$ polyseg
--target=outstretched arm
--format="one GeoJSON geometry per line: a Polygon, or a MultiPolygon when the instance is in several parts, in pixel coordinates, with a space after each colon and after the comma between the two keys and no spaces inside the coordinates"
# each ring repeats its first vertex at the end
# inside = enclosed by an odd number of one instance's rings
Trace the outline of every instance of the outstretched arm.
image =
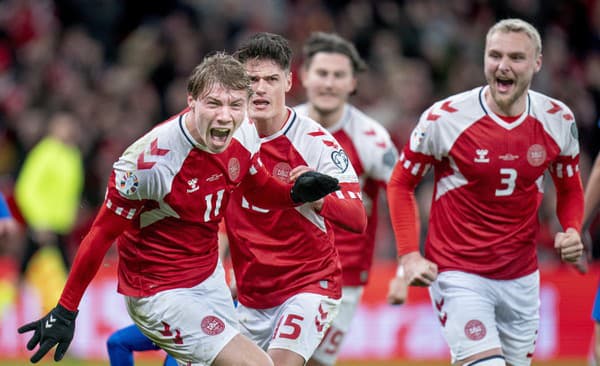
{"type": "Polygon", "coordinates": [[[33,350],[39,343],[40,347],[31,358],[31,363],[37,363],[53,346],[58,345],[54,357],[54,361],[60,361],[66,352],[73,337],[78,306],[85,290],[97,272],[106,252],[118,236],[131,225],[131,220],[119,216],[102,206],[89,232],[83,240],[79,248],[72,268],[58,305],[44,317],[36,321],[26,324],[18,329],[19,333],[34,331],[33,335],[27,344],[27,350],[33,350]]]}

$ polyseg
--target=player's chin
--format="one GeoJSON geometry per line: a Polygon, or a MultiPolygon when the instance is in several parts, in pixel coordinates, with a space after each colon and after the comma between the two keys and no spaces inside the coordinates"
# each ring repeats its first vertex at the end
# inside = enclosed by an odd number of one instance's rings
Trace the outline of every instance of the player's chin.
{"type": "Polygon", "coordinates": [[[217,143],[213,142],[208,147],[211,152],[214,153],[220,153],[226,150],[230,143],[230,139],[226,139],[228,140],[224,142],[223,141],[215,142],[217,143]]]}

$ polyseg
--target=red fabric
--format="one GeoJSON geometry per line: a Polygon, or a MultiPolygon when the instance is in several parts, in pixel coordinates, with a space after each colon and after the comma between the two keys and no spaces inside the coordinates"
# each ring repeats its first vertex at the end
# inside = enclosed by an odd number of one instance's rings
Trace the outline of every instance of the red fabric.
{"type": "Polygon", "coordinates": [[[289,208],[296,205],[291,198],[290,192],[293,185],[284,183],[269,175],[262,165],[258,173],[253,175],[248,175],[243,184],[243,190],[245,195],[252,204],[269,209],[289,208]],[[269,192],[269,194],[265,194],[265,192],[269,192]]]}
{"type": "Polygon", "coordinates": [[[59,303],[66,308],[72,311],[77,310],[82,297],[86,289],[96,274],[102,262],[107,251],[118,236],[132,225],[132,221],[117,215],[110,211],[103,205],[95,220],[89,233],[85,236],[79,248],[64,289],[63,290],[59,303]]]}
{"type": "Polygon", "coordinates": [[[398,163],[393,172],[387,187],[387,193],[391,222],[395,235],[398,256],[419,250],[419,236],[420,226],[419,215],[414,193],[415,188],[419,181],[416,176],[411,175],[408,170],[402,168],[402,164],[398,163]]]}
{"type": "MultiPolygon", "coordinates": [[[[564,230],[571,227],[580,232],[582,228],[584,207],[584,193],[580,174],[576,174],[569,179],[562,179],[557,176],[555,169],[551,169],[551,174],[556,190],[556,214],[564,230]]],[[[564,162],[578,165],[578,156],[575,162],[571,157],[560,157],[557,161],[568,160],[564,162]]]]}
{"type": "MultiPolygon", "coordinates": [[[[367,219],[364,207],[362,201],[355,199],[340,199],[334,196],[335,193],[325,197],[323,206],[320,212],[320,215],[327,219],[333,224],[337,225],[349,231],[356,233],[362,233],[365,231],[367,223],[367,219]],[[362,211],[361,215],[355,214],[362,211]]],[[[356,183],[340,183],[341,190],[345,197],[349,195],[343,193],[345,192],[357,191],[356,183]]]]}

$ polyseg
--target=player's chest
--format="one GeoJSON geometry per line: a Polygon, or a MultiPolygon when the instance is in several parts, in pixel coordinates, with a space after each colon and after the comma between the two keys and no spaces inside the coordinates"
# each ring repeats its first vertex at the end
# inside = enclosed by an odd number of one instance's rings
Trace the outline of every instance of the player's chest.
{"type": "Polygon", "coordinates": [[[170,193],[165,197],[165,201],[182,217],[211,221],[215,219],[219,219],[232,191],[240,184],[245,174],[249,169],[250,159],[237,156],[231,156],[223,157],[206,154],[198,156],[193,156],[185,161],[181,168],[173,177],[170,193]]]}
{"type": "Polygon", "coordinates": [[[535,180],[547,169],[549,165],[556,157],[560,151],[554,140],[545,132],[541,126],[530,126],[524,125],[511,130],[489,124],[465,131],[456,141],[452,147],[449,154],[462,173],[468,177],[491,177],[509,172],[513,172],[521,178],[535,180]]]}
{"type": "Polygon", "coordinates": [[[265,142],[261,145],[260,154],[260,158],[267,171],[273,176],[281,181],[288,183],[291,170],[300,165],[306,165],[315,168],[315,165],[304,160],[300,151],[302,147],[293,145],[289,140],[283,137],[271,141],[265,142]]]}

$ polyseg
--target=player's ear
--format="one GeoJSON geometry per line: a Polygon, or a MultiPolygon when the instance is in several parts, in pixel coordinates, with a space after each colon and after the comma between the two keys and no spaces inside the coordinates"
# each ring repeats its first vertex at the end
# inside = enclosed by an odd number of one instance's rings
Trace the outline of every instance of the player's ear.
{"type": "Polygon", "coordinates": [[[286,76],[286,82],[287,84],[285,92],[287,92],[286,93],[290,91],[292,86],[292,72],[288,72],[286,76]]]}
{"type": "Polygon", "coordinates": [[[188,95],[187,98],[187,104],[189,108],[193,110],[195,106],[195,99],[190,95],[188,95]]]}
{"type": "Polygon", "coordinates": [[[542,58],[543,60],[542,54],[541,54],[537,56],[535,63],[535,73],[539,72],[542,66],[542,58]]]}

